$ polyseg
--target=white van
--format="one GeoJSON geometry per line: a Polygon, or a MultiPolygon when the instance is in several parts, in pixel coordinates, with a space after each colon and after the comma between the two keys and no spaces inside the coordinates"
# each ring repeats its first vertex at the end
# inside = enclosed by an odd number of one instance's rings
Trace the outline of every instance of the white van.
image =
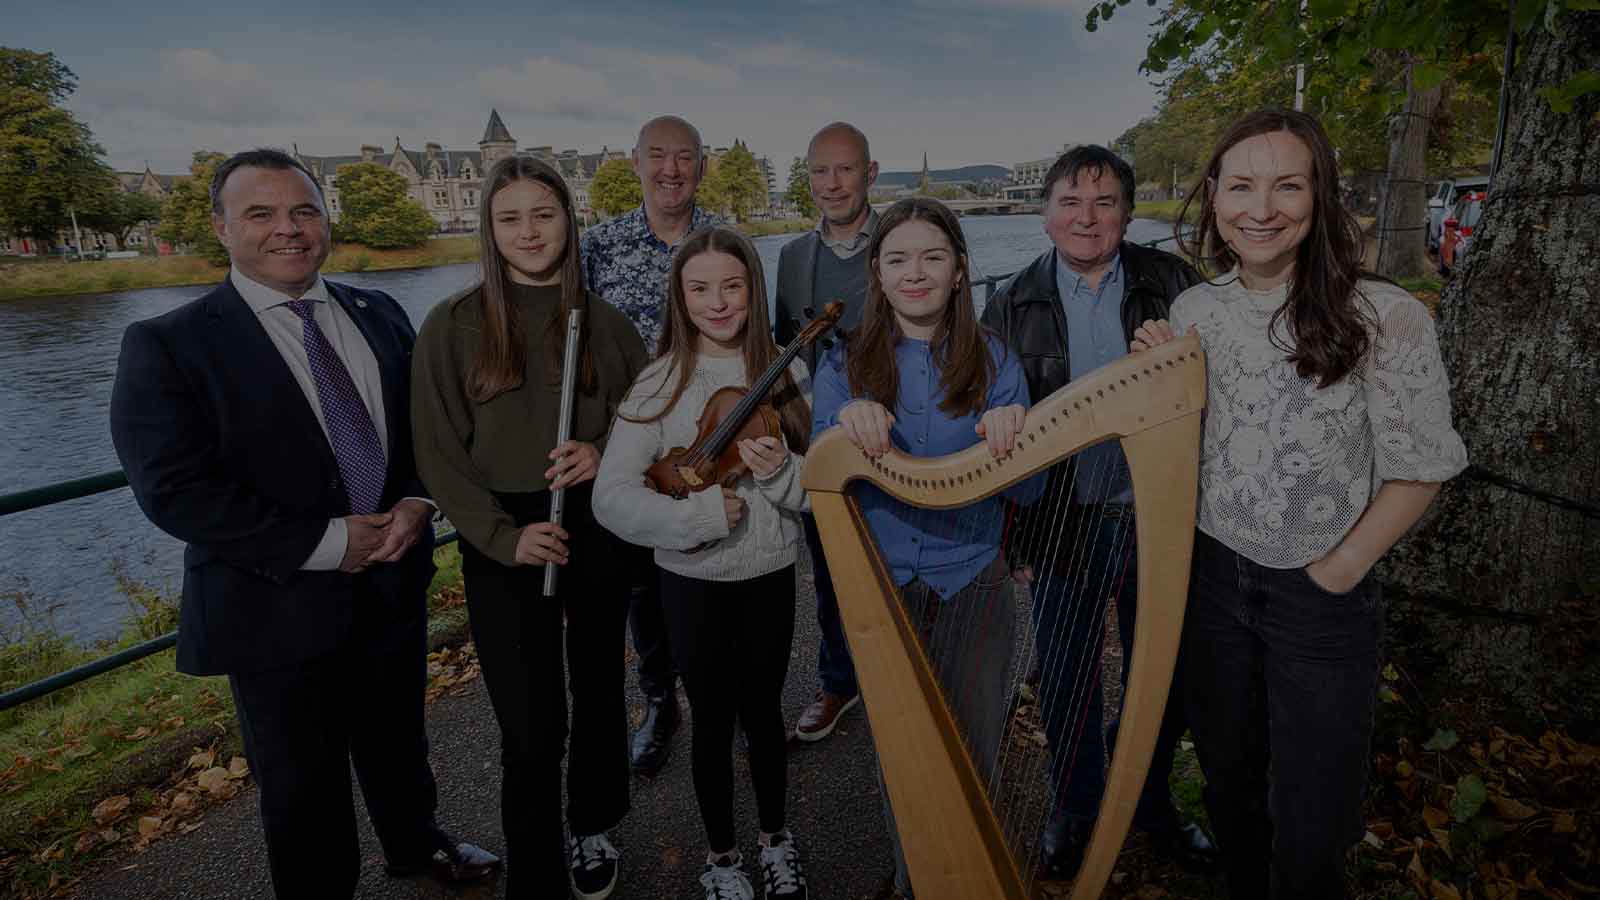
{"type": "Polygon", "coordinates": [[[1438,252],[1442,236],[1444,219],[1462,194],[1475,191],[1487,191],[1489,180],[1487,175],[1475,175],[1452,179],[1447,179],[1439,183],[1437,188],[1428,201],[1428,215],[1426,240],[1428,252],[1438,252]]]}

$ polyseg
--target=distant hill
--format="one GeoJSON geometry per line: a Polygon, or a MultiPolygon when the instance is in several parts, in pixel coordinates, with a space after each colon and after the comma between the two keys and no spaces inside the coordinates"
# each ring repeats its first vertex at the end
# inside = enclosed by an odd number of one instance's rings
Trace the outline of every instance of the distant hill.
{"type": "MultiPolygon", "coordinates": [[[[965,166],[960,168],[929,171],[930,182],[955,182],[962,181],[977,182],[986,179],[1005,179],[1010,177],[1010,167],[990,164],[965,166]]],[[[921,173],[919,169],[915,171],[880,172],[875,183],[878,188],[896,188],[916,185],[920,181],[921,173]]]]}

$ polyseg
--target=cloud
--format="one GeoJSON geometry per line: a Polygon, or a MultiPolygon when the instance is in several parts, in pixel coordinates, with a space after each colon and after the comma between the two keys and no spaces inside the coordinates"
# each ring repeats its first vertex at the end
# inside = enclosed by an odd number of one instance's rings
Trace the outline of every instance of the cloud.
{"type": "Polygon", "coordinates": [[[210,49],[184,48],[160,51],[156,73],[145,78],[133,77],[111,82],[99,82],[85,90],[85,101],[99,109],[122,111],[144,109],[164,114],[178,121],[197,124],[256,125],[283,121],[288,117],[274,80],[249,62],[226,60],[210,49]]]}
{"type": "Polygon", "coordinates": [[[623,120],[633,118],[622,99],[611,87],[605,75],[598,71],[548,57],[529,58],[517,67],[501,66],[481,72],[476,79],[477,90],[485,102],[504,111],[585,121],[623,120]]]}
{"type": "Polygon", "coordinates": [[[681,54],[663,54],[644,52],[636,48],[608,47],[590,47],[580,52],[582,58],[593,61],[614,75],[631,91],[644,86],[651,86],[668,92],[693,86],[721,89],[736,89],[740,83],[740,76],[732,67],[681,54]]]}
{"type": "Polygon", "coordinates": [[[740,49],[734,52],[732,59],[737,65],[758,68],[798,69],[819,72],[829,70],[859,72],[877,71],[879,67],[868,60],[851,58],[809,47],[790,41],[764,43],[740,49]]]}

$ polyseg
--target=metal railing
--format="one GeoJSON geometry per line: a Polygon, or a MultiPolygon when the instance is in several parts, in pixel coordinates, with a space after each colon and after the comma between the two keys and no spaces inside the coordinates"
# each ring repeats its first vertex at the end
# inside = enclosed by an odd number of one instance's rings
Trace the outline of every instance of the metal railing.
{"type": "MultiPolygon", "coordinates": [[[[173,631],[73,668],[0,694],[0,712],[20,705],[175,646],[178,632],[173,631]]],[[[0,495],[0,517],[91,496],[127,487],[128,483],[124,471],[116,470],[12,493],[0,495]]],[[[987,303],[997,286],[1015,272],[973,280],[973,288],[984,288],[983,303],[987,303]]],[[[435,536],[435,548],[457,541],[458,533],[453,530],[435,536]]],[[[1153,247],[1175,239],[1171,236],[1145,242],[1142,246],[1153,247]]]]}
{"type": "MultiPolygon", "coordinates": [[[[178,634],[176,630],[0,694],[0,712],[71,686],[103,673],[116,669],[175,646],[178,634]]],[[[128,483],[124,471],[118,470],[0,496],[0,517],[78,499],[127,487],[128,483]]],[[[458,532],[451,530],[435,536],[434,549],[458,540],[458,532]]]]}

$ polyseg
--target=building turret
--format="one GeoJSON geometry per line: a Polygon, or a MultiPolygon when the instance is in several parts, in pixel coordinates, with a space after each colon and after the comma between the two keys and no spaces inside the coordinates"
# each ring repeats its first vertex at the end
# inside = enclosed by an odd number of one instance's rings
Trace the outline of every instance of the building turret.
{"type": "Polygon", "coordinates": [[[492,109],[484,134],[479,143],[484,168],[487,169],[500,159],[514,155],[516,150],[516,143],[496,111],[492,109]]]}

